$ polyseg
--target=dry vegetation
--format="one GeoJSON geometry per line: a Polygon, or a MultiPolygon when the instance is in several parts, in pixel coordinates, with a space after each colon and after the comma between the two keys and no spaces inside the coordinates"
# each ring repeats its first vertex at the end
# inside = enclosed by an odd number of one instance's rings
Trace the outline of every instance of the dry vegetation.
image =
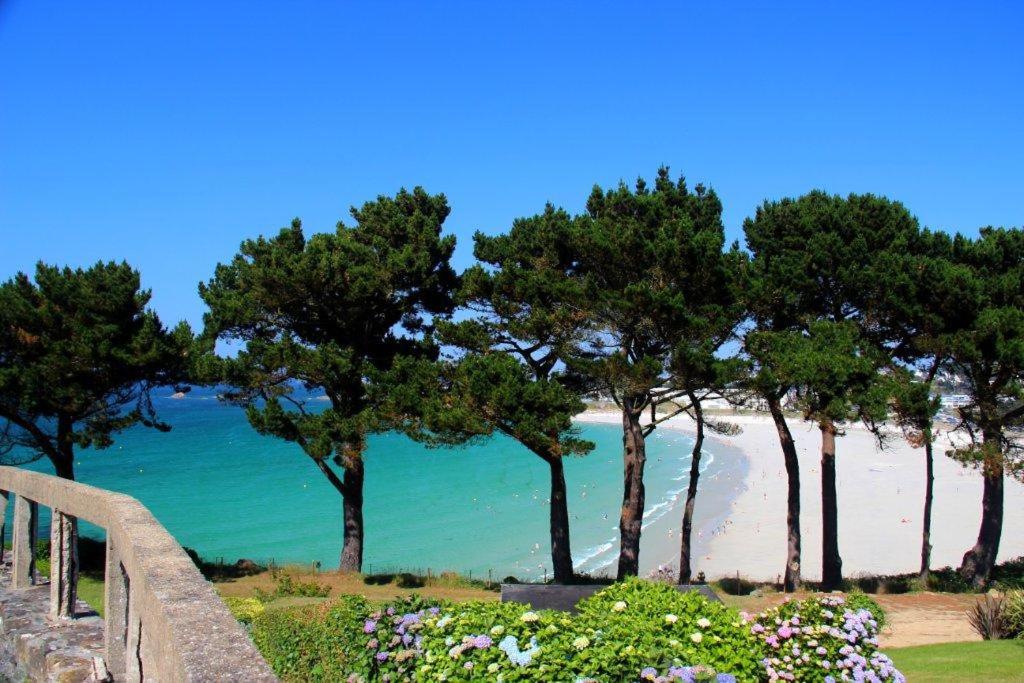
{"type": "MultiPolygon", "coordinates": [[[[314,572],[307,567],[288,566],[276,570],[277,576],[289,576],[300,581],[309,582],[313,581],[328,588],[330,597],[345,595],[361,595],[372,600],[388,600],[398,597],[415,594],[430,598],[456,601],[475,600],[498,600],[498,592],[484,588],[483,582],[472,582],[454,574],[444,574],[428,578],[408,574],[386,575],[366,575],[355,573],[331,572],[314,572]]],[[[251,597],[262,591],[269,593],[274,591],[277,581],[270,571],[254,575],[221,581],[216,584],[218,592],[224,597],[251,597]]],[[[298,601],[315,601],[319,598],[286,598],[274,604],[285,604],[285,600],[298,601]]]]}

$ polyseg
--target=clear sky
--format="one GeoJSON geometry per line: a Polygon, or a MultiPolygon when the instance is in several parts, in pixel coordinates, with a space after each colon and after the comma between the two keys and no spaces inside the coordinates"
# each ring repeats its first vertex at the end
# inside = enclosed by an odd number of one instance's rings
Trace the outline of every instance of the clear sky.
{"type": "Polygon", "coordinates": [[[741,238],[741,222],[761,201],[816,189],[881,193],[905,202],[925,225],[973,233],[980,225],[1024,225],[1024,9],[1016,2],[749,3],[585,3],[526,2],[427,3],[341,2],[65,2],[0,0],[0,278],[32,267],[37,260],[82,266],[100,259],[126,259],[140,269],[164,321],[200,321],[203,309],[195,287],[248,236],[273,232],[299,215],[309,230],[330,230],[352,204],[414,184],[447,194],[453,210],[447,227],[459,237],[458,267],[471,262],[471,233],[505,230],[514,217],[539,211],[547,200],[578,212],[592,186],[652,175],[661,163],[715,188],[723,199],[729,238],[741,238]]]}

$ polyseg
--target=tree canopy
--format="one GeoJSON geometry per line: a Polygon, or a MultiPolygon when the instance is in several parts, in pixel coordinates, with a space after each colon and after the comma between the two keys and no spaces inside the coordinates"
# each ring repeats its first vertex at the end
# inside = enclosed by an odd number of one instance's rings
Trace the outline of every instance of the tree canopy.
{"type": "Polygon", "coordinates": [[[192,335],[186,324],[169,331],[149,307],[150,291],[141,289],[139,273],[125,263],[98,263],[86,269],[64,268],[38,263],[34,279],[22,272],[0,285],[0,417],[4,422],[0,436],[0,449],[17,462],[47,457],[60,477],[74,478],[74,448],[105,448],[111,446],[116,433],[138,424],[166,431],[170,426],[160,420],[151,400],[152,388],[180,383],[186,379],[192,335]]]}
{"type": "Polygon", "coordinates": [[[362,561],[362,511],[363,457],[367,434],[389,430],[400,420],[377,399],[397,376],[391,369],[402,359],[436,359],[439,350],[432,337],[435,316],[447,316],[454,307],[453,292],[459,281],[449,262],[455,246],[454,236],[441,237],[441,228],[450,211],[445,197],[418,189],[382,197],[351,210],[354,226],[339,222],[335,231],[306,236],[298,219],[274,237],[246,240],[232,261],[218,266],[211,282],[200,285],[200,294],[210,308],[205,320],[207,337],[241,342],[244,346],[237,356],[223,361],[222,380],[236,388],[228,397],[247,408],[248,419],[257,430],[296,443],[343,496],[345,532],[341,565],[345,569],[359,569],[362,561]],[[309,392],[322,392],[327,401],[310,403],[309,392]]]}
{"type": "Polygon", "coordinates": [[[952,246],[952,260],[967,269],[973,282],[966,290],[973,314],[967,323],[953,333],[949,347],[952,367],[966,383],[971,400],[970,404],[960,409],[960,427],[969,437],[968,445],[950,451],[950,455],[982,471],[984,479],[982,520],[977,543],[965,555],[960,569],[962,574],[978,586],[987,585],[997,557],[1003,522],[1003,481],[1005,473],[1024,479],[1024,447],[1007,432],[1008,427],[1019,424],[1024,413],[1024,231],[985,227],[976,240],[956,236],[952,246]]]}
{"type": "Polygon", "coordinates": [[[707,322],[718,318],[731,293],[729,274],[723,254],[725,242],[721,216],[722,206],[715,192],[699,184],[691,191],[683,177],[672,182],[667,167],[659,169],[652,189],[640,178],[632,190],[624,184],[607,191],[595,186],[587,202],[587,213],[581,217],[577,250],[577,276],[582,280],[591,333],[576,367],[591,380],[595,393],[610,396],[622,410],[624,435],[624,490],[620,529],[619,577],[638,573],[639,544],[645,495],[643,477],[646,456],[644,440],[658,424],[686,410],[685,404],[659,416],[656,407],[685,397],[685,390],[670,387],[672,355],[681,341],[693,339],[708,331],[707,322]],[[641,427],[641,415],[650,410],[649,422],[641,427]]]}

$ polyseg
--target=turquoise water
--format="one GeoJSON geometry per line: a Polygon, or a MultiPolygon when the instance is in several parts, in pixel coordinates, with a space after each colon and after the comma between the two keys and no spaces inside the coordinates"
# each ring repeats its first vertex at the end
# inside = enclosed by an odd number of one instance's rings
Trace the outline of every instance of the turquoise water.
{"type": "MultiPolygon", "coordinates": [[[[336,567],[340,550],[341,498],[297,446],[253,432],[240,408],[222,404],[213,396],[193,393],[181,401],[162,396],[154,399],[162,418],[174,426],[169,434],[138,428],[122,434],[113,447],[102,451],[82,450],[76,462],[76,477],[83,482],[130,494],[143,502],[180,542],[208,558],[273,560],[279,563],[320,563],[325,568],[336,567]]],[[[365,520],[366,527],[365,570],[455,570],[480,576],[538,578],[550,571],[548,524],[548,467],[509,438],[499,437],[466,448],[431,450],[393,433],[370,438],[366,458],[365,520]]],[[[579,569],[598,573],[612,563],[618,540],[617,522],[621,500],[621,431],[618,426],[586,424],[581,429],[598,447],[588,456],[569,460],[566,467],[574,561],[579,569]]],[[[649,438],[645,527],[675,509],[675,499],[686,486],[692,440],[685,434],[661,429],[649,438]]],[[[706,451],[702,468],[714,474],[718,464],[713,443],[706,451]]],[[[39,462],[30,467],[49,472],[49,463],[39,462]]],[[[83,525],[84,534],[97,535],[96,530],[83,525]]]]}

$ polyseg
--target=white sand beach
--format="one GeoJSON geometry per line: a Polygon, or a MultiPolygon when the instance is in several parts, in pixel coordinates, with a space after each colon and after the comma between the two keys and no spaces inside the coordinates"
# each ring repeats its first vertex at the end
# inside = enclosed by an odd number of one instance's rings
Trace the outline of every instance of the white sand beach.
{"type": "MultiPolygon", "coordinates": [[[[837,481],[839,497],[839,541],[845,575],[917,572],[920,562],[921,527],[925,474],[923,448],[912,448],[895,430],[880,450],[874,436],[859,425],[850,425],[837,442],[837,481]]],[[[735,494],[725,519],[695,545],[699,555],[694,571],[704,571],[709,578],[737,574],[753,580],[775,580],[784,568],[786,536],[785,522],[786,478],[776,430],[768,415],[731,415],[727,418],[743,428],[737,436],[709,435],[706,444],[713,451],[717,443],[734,447],[723,451],[724,457],[747,457],[746,479],[729,484],[735,494]]],[[[965,468],[945,455],[953,435],[942,432],[935,443],[935,497],[932,528],[932,567],[958,566],[962,555],[976,540],[981,512],[982,480],[978,472],[965,468]]],[[[801,458],[801,494],[804,578],[820,578],[821,555],[820,434],[814,425],[795,418],[788,420],[801,458]]],[[[999,556],[1000,562],[1024,554],[1024,483],[1006,479],[1005,517],[999,556]]],[[[678,566],[678,514],[673,521],[645,530],[641,558],[643,572],[665,563],[678,566]]],[[[589,411],[577,417],[580,422],[619,423],[620,414],[609,411],[589,411]]],[[[693,433],[693,421],[681,415],[658,426],[693,433]]],[[[695,514],[695,529],[706,523],[701,513],[709,507],[698,495],[695,514]]]]}

